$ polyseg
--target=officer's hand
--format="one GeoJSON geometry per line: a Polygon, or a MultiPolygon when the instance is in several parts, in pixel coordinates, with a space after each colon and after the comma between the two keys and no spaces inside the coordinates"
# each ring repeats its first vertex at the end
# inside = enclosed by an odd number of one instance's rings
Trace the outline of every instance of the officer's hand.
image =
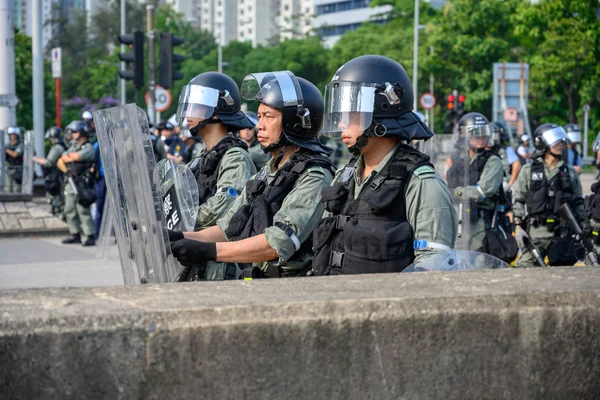
{"type": "Polygon", "coordinates": [[[184,238],[184,236],[183,232],[179,231],[175,231],[168,229],[168,234],[169,240],[170,242],[174,242],[184,238]]]}
{"type": "Polygon", "coordinates": [[[184,266],[190,266],[199,264],[206,261],[216,261],[216,243],[212,242],[207,243],[194,240],[186,239],[184,238],[172,243],[171,244],[171,250],[175,258],[184,266]]]}
{"type": "Polygon", "coordinates": [[[530,240],[528,233],[519,225],[517,225],[515,229],[515,238],[518,243],[520,248],[526,248],[525,242],[525,238],[530,240]]]}

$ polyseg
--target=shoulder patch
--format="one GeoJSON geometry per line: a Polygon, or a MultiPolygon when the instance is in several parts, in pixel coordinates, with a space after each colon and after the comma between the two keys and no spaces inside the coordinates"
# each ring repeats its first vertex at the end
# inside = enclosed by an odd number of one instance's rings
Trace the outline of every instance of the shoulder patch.
{"type": "Polygon", "coordinates": [[[435,175],[435,170],[429,166],[428,165],[424,165],[420,167],[413,171],[413,174],[419,177],[424,177],[431,176],[435,175]]]}
{"type": "Polygon", "coordinates": [[[314,172],[323,176],[325,175],[325,172],[323,168],[319,166],[312,166],[314,167],[309,167],[306,171],[306,173],[312,173],[314,172]]]}

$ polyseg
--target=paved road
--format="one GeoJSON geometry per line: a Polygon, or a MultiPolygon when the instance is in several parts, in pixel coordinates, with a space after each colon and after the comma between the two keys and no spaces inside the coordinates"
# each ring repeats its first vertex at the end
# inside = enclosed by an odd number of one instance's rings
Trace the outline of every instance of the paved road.
{"type": "Polygon", "coordinates": [[[123,284],[121,269],[116,245],[109,246],[105,260],[98,257],[99,247],[83,247],[79,245],[62,245],[60,237],[20,238],[0,239],[0,288],[64,287],[69,286],[96,286],[119,285],[123,284]]]}

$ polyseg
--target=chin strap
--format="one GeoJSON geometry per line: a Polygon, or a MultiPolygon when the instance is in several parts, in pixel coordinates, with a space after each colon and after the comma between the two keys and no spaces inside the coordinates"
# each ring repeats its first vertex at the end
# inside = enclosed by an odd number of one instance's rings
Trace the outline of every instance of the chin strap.
{"type": "Polygon", "coordinates": [[[554,154],[551,150],[548,149],[547,153],[554,157],[555,158],[559,160],[562,159],[562,154],[556,155],[558,154],[554,154]]]}
{"type": "Polygon", "coordinates": [[[470,147],[468,148],[477,154],[480,154],[487,150],[486,149],[485,147],[481,148],[477,148],[472,146],[468,146],[470,147]]]}
{"type": "Polygon", "coordinates": [[[276,143],[269,144],[268,146],[263,146],[261,143],[260,146],[261,148],[265,154],[271,153],[275,151],[289,143],[283,131],[282,131],[280,135],[280,140],[276,143]]]}
{"type": "Polygon", "coordinates": [[[221,123],[221,119],[217,119],[209,118],[211,119],[206,119],[200,122],[195,126],[193,128],[189,128],[189,132],[195,137],[199,134],[199,131],[208,125],[211,124],[217,123],[221,123]]]}

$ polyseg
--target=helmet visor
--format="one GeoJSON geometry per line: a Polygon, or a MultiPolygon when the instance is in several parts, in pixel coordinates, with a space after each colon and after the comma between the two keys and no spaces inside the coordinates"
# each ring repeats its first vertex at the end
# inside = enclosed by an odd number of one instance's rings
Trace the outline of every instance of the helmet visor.
{"type": "Polygon", "coordinates": [[[179,100],[176,116],[177,123],[180,125],[189,118],[195,118],[201,121],[211,118],[213,115],[218,103],[220,94],[218,90],[213,88],[196,85],[185,85],[182,89],[179,100]]]}
{"type": "Polygon", "coordinates": [[[581,141],[581,132],[579,131],[572,131],[567,133],[568,137],[572,144],[573,143],[580,143],[581,141]]]}
{"type": "Polygon", "coordinates": [[[277,72],[256,73],[250,74],[245,77],[242,83],[240,91],[241,96],[246,100],[254,100],[264,102],[273,107],[278,108],[301,105],[303,104],[302,93],[298,82],[293,73],[289,71],[275,71],[277,72]]]}
{"type": "Polygon", "coordinates": [[[340,138],[343,132],[352,132],[361,134],[372,124],[375,95],[375,86],[363,83],[345,82],[332,82],[326,86],[325,93],[325,112],[323,126],[323,134],[330,137],[336,138],[340,138]]]}
{"type": "Polygon", "coordinates": [[[541,135],[542,139],[546,146],[550,147],[560,142],[564,142],[568,140],[568,137],[564,128],[560,126],[555,127],[546,131],[541,135]]]}
{"type": "Polygon", "coordinates": [[[460,127],[460,133],[468,137],[474,137],[491,136],[491,130],[489,125],[468,125],[460,127]]]}

